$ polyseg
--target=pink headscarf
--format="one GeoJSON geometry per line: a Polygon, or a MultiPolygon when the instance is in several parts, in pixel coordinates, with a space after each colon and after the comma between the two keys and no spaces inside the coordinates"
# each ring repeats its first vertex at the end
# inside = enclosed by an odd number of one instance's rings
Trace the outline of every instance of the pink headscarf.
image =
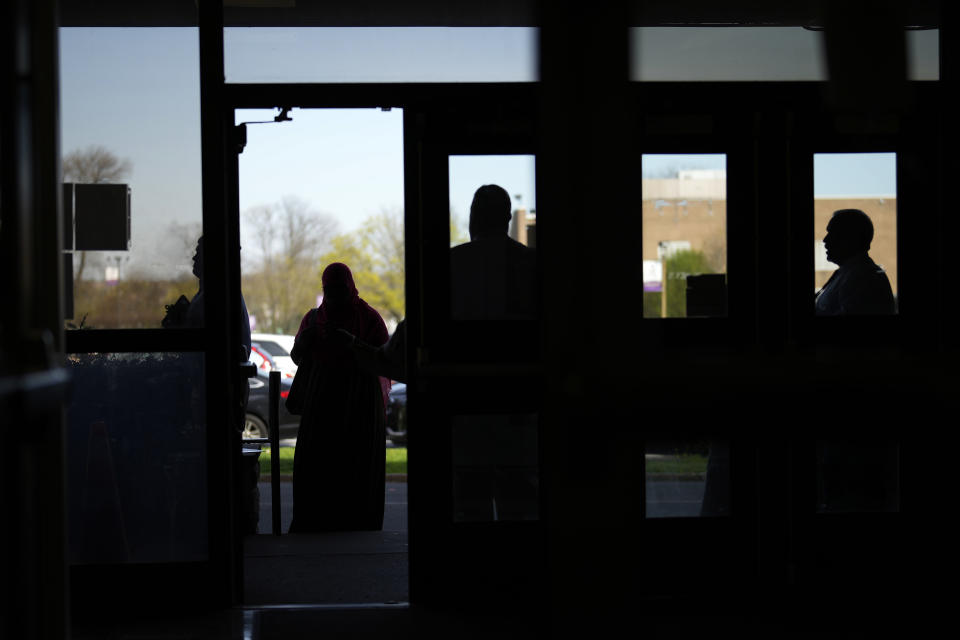
{"type": "MultiPolygon", "coordinates": [[[[349,350],[328,338],[329,333],[341,327],[369,345],[379,347],[386,343],[389,337],[385,324],[379,313],[359,297],[351,271],[346,264],[337,262],[327,266],[322,275],[324,298],[315,317],[319,339],[316,343],[314,354],[315,362],[325,367],[349,369],[357,368],[355,361],[349,350]]],[[[380,380],[385,407],[391,382],[381,376],[380,380]]],[[[302,320],[297,336],[307,327],[311,314],[307,313],[302,320]]]]}

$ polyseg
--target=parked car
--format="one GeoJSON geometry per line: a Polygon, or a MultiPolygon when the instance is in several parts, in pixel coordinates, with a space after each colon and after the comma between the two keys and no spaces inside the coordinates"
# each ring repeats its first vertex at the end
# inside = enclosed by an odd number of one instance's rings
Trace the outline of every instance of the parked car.
{"type": "MultiPolygon", "coordinates": [[[[278,367],[269,354],[259,348],[258,342],[253,344],[250,361],[257,365],[257,375],[249,379],[249,397],[246,410],[243,438],[269,438],[269,371],[278,367]]],[[[299,417],[289,413],[284,405],[292,383],[293,377],[281,376],[279,406],[280,438],[296,438],[299,424],[299,417]]]]}
{"type": "Polygon", "coordinates": [[[263,349],[257,342],[252,343],[249,361],[256,365],[258,371],[268,372],[274,369],[279,369],[278,365],[270,354],[263,349]]]}
{"type": "Polygon", "coordinates": [[[289,354],[294,344],[295,336],[279,334],[273,334],[253,333],[251,337],[253,342],[259,345],[260,349],[269,354],[279,369],[283,372],[286,377],[293,377],[297,368],[289,354]]]}
{"type": "Polygon", "coordinates": [[[394,445],[406,445],[407,439],[406,388],[406,384],[402,383],[394,383],[389,392],[386,410],[386,425],[387,437],[394,445]]]}

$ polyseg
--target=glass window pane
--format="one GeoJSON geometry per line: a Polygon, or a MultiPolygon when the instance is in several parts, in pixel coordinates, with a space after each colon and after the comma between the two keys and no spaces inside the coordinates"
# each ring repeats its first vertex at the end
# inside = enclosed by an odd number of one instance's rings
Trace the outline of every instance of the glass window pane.
{"type": "Polygon", "coordinates": [[[817,464],[817,513],[895,512],[899,510],[899,444],[894,442],[864,442],[818,441],[816,446],[817,464]]]}
{"type": "MultiPolygon", "coordinates": [[[[642,27],[630,29],[632,56],[631,79],[638,81],[825,81],[827,75],[822,32],[796,27],[642,27]]],[[[907,31],[907,47],[909,78],[913,80],[939,80],[939,30],[907,31]]]]}
{"type": "Polygon", "coordinates": [[[814,155],[814,246],[816,315],[879,315],[896,313],[897,281],[897,208],[896,153],[825,153],[814,155]]]}
{"type": "Polygon", "coordinates": [[[645,512],[647,518],[728,516],[731,512],[730,485],[730,444],[719,439],[687,442],[652,442],[647,444],[645,450],[645,512]]]}
{"type": "Polygon", "coordinates": [[[504,27],[228,27],[224,31],[225,80],[231,83],[380,83],[411,82],[531,82],[539,79],[536,59],[537,30],[533,28],[504,27]]]}
{"type": "Polygon", "coordinates": [[[685,155],[667,154],[644,154],[642,158],[642,216],[644,297],[643,312],[645,318],[725,316],[727,301],[726,286],[726,158],[724,154],[685,155]]]}
{"type": "Polygon", "coordinates": [[[68,242],[65,268],[72,294],[68,299],[68,328],[129,328],[160,327],[168,306],[182,295],[189,299],[198,291],[198,280],[192,273],[192,261],[202,221],[198,30],[194,28],[71,28],[60,29],[60,95],[64,182],[81,184],[68,192],[76,198],[65,198],[65,208],[75,214],[66,220],[68,242]]]}
{"type": "Polygon", "coordinates": [[[451,295],[452,317],[459,320],[530,319],[536,316],[536,220],[535,157],[531,155],[466,155],[449,157],[451,273],[451,295]]]}
{"type": "Polygon", "coordinates": [[[203,395],[204,358],[201,353],[73,354],[67,362],[73,376],[73,397],[67,409],[67,476],[70,561],[75,564],[189,561],[206,560],[208,548],[207,519],[205,399],[203,395]]]}
{"type": "Polygon", "coordinates": [[[911,80],[922,80],[931,81],[940,79],[939,71],[940,67],[939,36],[939,29],[929,29],[927,30],[907,31],[907,45],[908,73],[911,80]]]}
{"type": "Polygon", "coordinates": [[[453,517],[455,522],[484,522],[537,520],[539,516],[538,420],[536,414],[491,414],[487,415],[454,415],[452,426],[453,492],[453,517]]]}

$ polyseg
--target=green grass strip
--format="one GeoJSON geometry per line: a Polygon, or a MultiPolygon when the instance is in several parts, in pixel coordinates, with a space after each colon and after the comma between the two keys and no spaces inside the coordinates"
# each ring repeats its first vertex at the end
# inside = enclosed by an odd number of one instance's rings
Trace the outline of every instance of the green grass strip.
{"type": "MultiPolygon", "coordinates": [[[[386,459],[385,474],[407,474],[407,448],[387,448],[386,453],[386,459]]],[[[280,447],[280,475],[289,475],[293,473],[294,447],[280,447]]],[[[261,475],[270,474],[272,467],[272,454],[269,448],[264,447],[259,458],[261,475]]]]}
{"type": "Polygon", "coordinates": [[[691,454],[689,455],[682,455],[658,457],[651,456],[646,458],[646,473],[655,474],[659,473],[672,474],[702,474],[706,472],[707,464],[707,456],[691,454]]]}

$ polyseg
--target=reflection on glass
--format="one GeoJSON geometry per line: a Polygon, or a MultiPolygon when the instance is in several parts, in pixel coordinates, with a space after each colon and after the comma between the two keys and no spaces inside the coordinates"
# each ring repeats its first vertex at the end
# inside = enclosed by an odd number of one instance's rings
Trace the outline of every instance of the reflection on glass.
{"type": "Polygon", "coordinates": [[[67,328],[133,328],[160,327],[167,304],[173,304],[182,293],[189,297],[196,292],[196,280],[191,274],[191,258],[201,227],[201,176],[198,30],[194,28],[69,28],[60,28],[60,93],[64,183],[79,183],[72,203],[65,195],[65,208],[76,215],[67,219],[65,269],[68,285],[72,282],[72,306],[68,298],[67,328]]]}
{"type": "Polygon", "coordinates": [[[516,319],[530,319],[536,316],[536,256],[535,157],[527,155],[506,156],[449,156],[451,268],[451,309],[453,318],[463,320],[516,319]]]}
{"type": "Polygon", "coordinates": [[[207,521],[205,400],[202,393],[204,368],[202,353],[147,353],[73,355],[69,360],[74,386],[68,411],[67,467],[69,546],[71,563],[130,563],[204,560],[207,556],[207,521]]]}
{"type": "Polygon", "coordinates": [[[538,420],[536,414],[491,414],[487,415],[455,415],[452,424],[453,492],[453,518],[455,522],[487,522],[537,520],[539,516],[538,420]]]}
{"type": "MultiPolygon", "coordinates": [[[[827,79],[822,32],[796,27],[644,27],[630,29],[632,54],[631,79],[635,81],[823,81],[827,79]]],[[[908,74],[911,80],[939,80],[939,30],[907,31],[908,74]]]]}
{"type": "Polygon", "coordinates": [[[537,29],[516,27],[259,27],[249,28],[229,27],[224,29],[224,52],[226,80],[231,83],[256,82],[368,83],[423,82],[532,82],[538,79],[536,59],[537,29]]]}
{"type": "Polygon", "coordinates": [[[722,154],[692,155],[644,154],[642,158],[642,215],[644,300],[643,313],[645,318],[723,316],[727,314],[726,273],[726,156],[722,154]]]}
{"type": "Polygon", "coordinates": [[[895,512],[899,510],[899,444],[894,442],[858,442],[818,441],[816,445],[817,467],[817,513],[895,512]]]}
{"type": "Polygon", "coordinates": [[[730,515],[730,447],[728,442],[719,440],[684,442],[648,442],[645,449],[645,510],[646,518],[713,517],[730,515]]]}
{"type": "Polygon", "coordinates": [[[814,155],[814,250],[816,307],[818,315],[874,315],[895,313],[897,290],[897,212],[896,153],[822,153],[814,155]]]}

